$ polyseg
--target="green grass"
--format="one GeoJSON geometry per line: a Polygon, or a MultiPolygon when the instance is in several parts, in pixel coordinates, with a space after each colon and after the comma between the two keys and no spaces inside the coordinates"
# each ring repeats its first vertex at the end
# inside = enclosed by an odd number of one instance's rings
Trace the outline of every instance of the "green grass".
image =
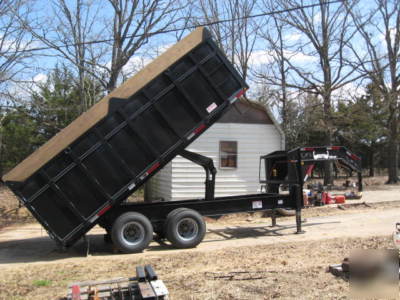
{"type": "Polygon", "coordinates": [[[42,287],[49,286],[53,283],[52,282],[51,280],[35,280],[34,282],[33,280],[33,285],[37,287],[42,287]]]}

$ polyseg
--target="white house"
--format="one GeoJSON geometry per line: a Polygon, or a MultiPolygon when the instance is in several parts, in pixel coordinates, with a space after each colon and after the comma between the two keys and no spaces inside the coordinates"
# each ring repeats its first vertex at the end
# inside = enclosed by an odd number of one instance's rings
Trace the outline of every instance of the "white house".
{"type": "MultiPolygon", "coordinates": [[[[284,148],[284,135],[272,114],[265,106],[258,103],[241,100],[217,122],[186,149],[212,158],[217,169],[215,196],[228,196],[260,192],[259,175],[259,156],[284,148]]],[[[205,173],[203,168],[179,156],[174,159],[161,170],[146,184],[145,195],[146,201],[159,200],[175,200],[204,198],[204,189],[205,173]]]]}

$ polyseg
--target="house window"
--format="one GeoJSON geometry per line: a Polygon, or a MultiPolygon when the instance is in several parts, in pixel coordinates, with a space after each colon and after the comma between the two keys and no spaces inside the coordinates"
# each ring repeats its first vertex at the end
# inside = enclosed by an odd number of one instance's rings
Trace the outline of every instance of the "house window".
{"type": "Polygon", "coordinates": [[[220,141],[220,168],[237,168],[237,142],[235,141],[220,141]]]}

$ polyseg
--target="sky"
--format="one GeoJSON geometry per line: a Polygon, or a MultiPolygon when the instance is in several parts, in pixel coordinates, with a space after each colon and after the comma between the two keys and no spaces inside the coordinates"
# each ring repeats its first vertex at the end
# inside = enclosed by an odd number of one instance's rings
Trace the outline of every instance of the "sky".
{"type": "MultiPolygon", "coordinates": [[[[162,34],[151,38],[149,42],[133,56],[129,62],[124,68],[124,72],[127,73],[138,70],[159,54],[175,43],[176,39],[175,34],[162,34]]],[[[42,51],[40,56],[37,56],[29,62],[32,67],[25,75],[23,79],[27,81],[32,81],[36,83],[44,83],[51,69],[65,61],[65,59],[61,58],[52,51],[42,51]]],[[[318,72],[318,59],[309,49],[301,50],[293,48],[284,52],[289,56],[293,64],[311,72],[318,72]]],[[[46,20],[41,24],[37,24],[38,32],[42,32],[48,29],[57,22],[55,16],[60,14],[45,0],[38,0],[34,7],[35,13],[35,19],[46,20]]],[[[110,10],[105,7],[107,1],[92,1],[99,10],[94,12],[98,21],[91,30],[89,40],[95,40],[103,36],[96,36],[96,33],[102,34],[110,29],[107,26],[103,27],[105,22],[110,22],[111,18],[110,10]]],[[[266,50],[264,45],[262,39],[258,39],[254,47],[255,51],[252,54],[250,61],[251,69],[258,69],[272,60],[270,51],[266,50]]],[[[294,32],[287,32],[284,37],[286,43],[293,45],[305,39],[301,33],[294,32]]],[[[354,93],[360,93],[357,83],[348,83],[350,84],[339,92],[343,94],[354,93]]],[[[110,66],[110,52],[103,59],[102,63],[106,66],[110,66]]],[[[383,42],[382,35],[377,32],[374,38],[379,42],[383,42]]],[[[100,46],[94,45],[93,50],[94,52],[102,50],[100,46]]],[[[31,47],[43,46],[40,42],[35,42],[31,47]]],[[[368,9],[368,2],[363,1],[363,9],[368,9]]],[[[49,37],[55,37],[56,32],[48,32],[49,37]]],[[[257,90],[257,84],[250,82],[250,86],[257,90]]],[[[261,22],[264,18],[256,18],[254,22],[261,22]]],[[[317,20],[321,16],[317,14],[313,17],[317,20]]],[[[359,51],[363,51],[361,45],[359,51]]],[[[24,93],[24,86],[21,92],[24,93]]],[[[69,3],[75,2],[70,0],[69,3]]],[[[16,90],[20,87],[15,87],[16,90]]]]}
{"type": "MultiPolygon", "coordinates": [[[[24,96],[28,96],[32,87],[35,91],[35,84],[42,84],[46,81],[50,72],[58,65],[69,62],[55,50],[41,50],[32,52],[35,56],[25,61],[29,68],[25,68],[23,73],[18,74],[18,78],[22,83],[12,85],[10,89],[17,94],[24,96]]],[[[61,30],[55,26],[59,21],[57,17],[61,15],[55,6],[51,4],[51,1],[41,0],[36,0],[29,9],[32,11],[29,23],[38,34],[46,34],[49,40],[58,40],[61,30]]],[[[175,37],[171,34],[162,34],[154,37],[141,49],[136,53],[124,68],[122,72],[129,73],[133,71],[137,71],[159,54],[175,42],[175,37]]],[[[107,5],[108,1],[83,0],[93,4],[92,8],[89,11],[88,20],[95,16],[95,21],[91,29],[87,34],[87,41],[111,38],[110,28],[112,20],[111,10],[107,5]]],[[[110,49],[103,49],[104,45],[99,44],[89,45],[93,52],[97,54],[101,51],[105,53],[102,57],[101,63],[105,66],[110,66],[111,62],[111,53],[110,49]]],[[[37,39],[29,44],[28,49],[32,49],[48,45],[37,39]]],[[[74,0],[67,0],[69,6],[74,12],[74,0]]],[[[74,43],[71,35],[67,35],[68,43],[74,43]]],[[[67,50],[65,47],[61,49],[67,50]]]]}

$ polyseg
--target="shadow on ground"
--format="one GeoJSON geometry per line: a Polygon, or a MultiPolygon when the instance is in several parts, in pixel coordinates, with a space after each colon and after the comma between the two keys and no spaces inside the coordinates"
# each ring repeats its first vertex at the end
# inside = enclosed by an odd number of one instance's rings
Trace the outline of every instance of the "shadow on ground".
{"type": "MultiPolygon", "coordinates": [[[[212,242],[226,240],[236,239],[251,238],[255,238],[271,236],[286,236],[296,234],[296,225],[276,225],[275,227],[269,226],[247,227],[238,226],[219,229],[214,230],[212,229],[208,229],[208,233],[205,240],[202,242],[212,242]]],[[[302,223],[303,230],[305,226],[306,227],[315,226],[324,224],[341,223],[337,221],[331,221],[329,222],[324,222],[302,223]]],[[[301,232],[305,233],[306,231],[301,232]]]]}
{"type": "MultiPolygon", "coordinates": [[[[69,258],[86,257],[87,255],[96,256],[105,256],[117,253],[111,244],[105,243],[103,234],[91,234],[87,236],[86,240],[82,239],[78,241],[75,245],[65,250],[58,249],[53,241],[48,236],[0,242],[0,264],[26,263],[35,262],[44,262],[55,261],[69,258]]],[[[275,227],[266,226],[250,227],[229,227],[221,229],[209,229],[203,243],[212,243],[235,239],[256,238],[270,236],[289,236],[295,233],[296,225],[279,225],[275,227]]],[[[167,241],[158,241],[151,243],[145,252],[150,252],[169,251],[173,249],[167,241]]],[[[303,224],[303,227],[315,226],[330,223],[338,223],[336,222],[321,222],[317,223],[309,223],[303,224]]]]}

